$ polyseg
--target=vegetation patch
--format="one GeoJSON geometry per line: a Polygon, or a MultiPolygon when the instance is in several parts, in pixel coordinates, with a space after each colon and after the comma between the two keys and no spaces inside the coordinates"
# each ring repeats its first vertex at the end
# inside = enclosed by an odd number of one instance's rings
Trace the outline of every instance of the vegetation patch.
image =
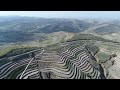
{"type": "Polygon", "coordinates": [[[108,60],[109,60],[110,57],[111,56],[103,52],[99,52],[95,55],[98,57],[99,61],[104,62],[108,60]]]}
{"type": "Polygon", "coordinates": [[[17,46],[15,45],[12,46],[8,46],[0,50],[0,57],[4,56],[6,54],[12,50],[20,47],[17,46]]]}
{"type": "Polygon", "coordinates": [[[65,40],[65,37],[63,37],[60,41],[62,44],[65,40]]]}
{"type": "Polygon", "coordinates": [[[7,47],[3,49],[0,53],[0,58],[8,57],[17,55],[22,54],[33,50],[40,49],[37,47],[15,47],[11,46],[13,47],[7,47]]]}

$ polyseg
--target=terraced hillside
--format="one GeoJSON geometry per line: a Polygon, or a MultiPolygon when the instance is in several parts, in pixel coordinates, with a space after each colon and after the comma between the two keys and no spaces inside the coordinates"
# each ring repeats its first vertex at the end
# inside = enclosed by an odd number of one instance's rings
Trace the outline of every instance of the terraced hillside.
{"type": "Polygon", "coordinates": [[[61,49],[57,51],[53,50],[49,50],[45,49],[43,53],[39,55],[34,58],[36,60],[31,61],[29,65],[25,70],[25,72],[19,72],[19,74],[14,78],[20,79],[18,78],[25,79],[103,79],[107,78],[105,76],[102,68],[101,65],[97,64],[96,59],[92,56],[88,50],[87,46],[83,45],[84,46],[72,45],[74,46],[68,45],[61,49]],[[22,74],[22,78],[21,76],[22,74]]]}
{"type": "Polygon", "coordinates": [[[35,55],[41,52],[41,49],[37,49],[39,50],[34,50],[26,53],[15,56],[7,57],[9,58],[4,58],[0,59],[0,79],[15,79],[20,72],[23,72],[24,69],[29,62],[30,62],[31,58],[34,58],[34,54],[35,55]]]}
{"type": "MultiPolygon", "coordinates": [[[[40,50],[36,51],[32,51],[35,52],[39,53],[34,55],[36,56],[34,57],[27,57],[26,59],[22,59],[17,61],[11,61],[7,62],[4,64],[0,66],[0,72],[1,70],[0,78],[3,79],[105,79],[104,73],[100,65],[96,63],[96,64],[95,64],[91,63],[94,62],[95,63],[95,57],[93,60],[89,52],[87,51],[86,46],[76,46],[78,45],[72,46],[71,45],[69,46],[64,47],[64,50],[58,51],[60,52],[54,51],[45,50],[44,52],[40,50]]],[[[31,53],[27,54],[30,55],[30,54],[31,53]]]]}
{"type": "MultiPolygon", "coordinates": [[[[71,39],[70,39],[67,41],[48,46],[43,48],[29,51],[28,52],[24,51],[24,53],[13,54],[13,51],[10,52],[5,55],[9,56],[11,57],[4,58],[6,57],[1,58],[0,61],[0,79],[104,79],[119,78],[119,52],[117,52],[117,57],[113,58],[111,58],[111,57],[113,53],[112,51],[115,50],[114,46],[119,47],[119,44],[120,43],[109,40],[104,39],[93,35],[83,34],[77,34],[76,36],[71,39]],[[10,56],[12,54],[16,56],[10,56]],[[114,64],[116,60],[117,64],[114,64]],[[108,49],[110,51],[105,51],[108,49]]],[[[20,51],[20,50],[15,49],[15,52],[20,51]]],[[[116,52],[118,49],[116,48],[116,52]]]]}

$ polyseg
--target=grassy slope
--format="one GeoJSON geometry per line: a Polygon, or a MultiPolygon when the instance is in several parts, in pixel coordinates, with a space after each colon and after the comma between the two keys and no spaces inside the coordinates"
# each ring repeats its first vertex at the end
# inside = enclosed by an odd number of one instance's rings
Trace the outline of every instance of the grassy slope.
{"type": "Polygon", "coordinates": [[[28,52],[32,50],[34,50],[38,48],[41,48],[39,47],[24,47],[17,45],[10,45],[12,46],[8,46],[4,48],[0,51],[0,57],[13,56],[18,55],[23,53],[28,52]]]}
{"type": "Polygon", "coordinates": [[[5,47],[4,48],[0,50],[0,57],[6,54],[12,50],[15,49],[22,47],[20,46],[14,45],[10,46],[12,45],[5,47]]]}

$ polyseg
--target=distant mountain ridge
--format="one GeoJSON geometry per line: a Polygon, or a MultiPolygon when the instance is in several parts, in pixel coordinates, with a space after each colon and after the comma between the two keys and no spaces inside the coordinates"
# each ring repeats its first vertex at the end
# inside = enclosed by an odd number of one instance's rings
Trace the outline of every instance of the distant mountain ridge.
{"type": "Polygon", "coordinates": [[[60,32],[61,31],[75,34],[78,33],[82,33],[93,34],[101,36],[120,32],[120,21],[118,20],[109,20],[85,19],[68,19],[62,18],[64,19],[56,18],[46,18],[32,17],[28,17],[12,16],[8,17],[6,16],[4,17],[0,17],[0,42],[13,42],[32,41],[36,40],[36,38],[40,40],[40,38],[43,38],[43,36],[40,36],[42,32],[42,34],[48,34],[56,32],[60,32]],[[36,35],[37,33],[37,37],[36,35]]]}

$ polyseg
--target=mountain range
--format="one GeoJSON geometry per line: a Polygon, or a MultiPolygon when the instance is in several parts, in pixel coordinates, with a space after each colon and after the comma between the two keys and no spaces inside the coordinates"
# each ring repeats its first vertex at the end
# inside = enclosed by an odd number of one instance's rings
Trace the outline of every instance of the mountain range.
{"type": "Polygon", "coordinates": [[[116,34],[120,32],[120,21],[118,20],[106,20],[88,19],[81,19],[83,20],[77,19],[71,19],[53,18],[49,19],[45,18],[27,17],[23,17],[17,16],[9,17],[5,16],[7,17],[0,17],[0,42],[6,43],[15,42],[20,42],[33,41],[37,39],[37,40],[41,40],[46,39],[46,35],[48,35],[56,32],[62,32],[75,34],[78,33],[88,33],[93,34],[98,36],[107,37],[106,35],[112,36],[111,35],[111,34],[116,33],[116,34]]]}

